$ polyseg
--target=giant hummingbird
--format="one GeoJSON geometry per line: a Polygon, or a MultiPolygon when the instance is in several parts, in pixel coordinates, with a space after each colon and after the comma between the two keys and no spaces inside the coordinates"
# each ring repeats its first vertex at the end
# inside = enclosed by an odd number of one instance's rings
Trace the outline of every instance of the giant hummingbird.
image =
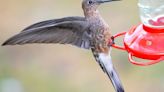
{"type": "Polygon", "coordinates": [[[72,16],[74,17],[66,17],[57,19],[49,20],[37,23],[34,24],[26,28],[18,34],[12,37],[2,44],[3,46],[6,45],[19,45],[37,43],[52,43],[67,44],[71,44],[81,48],[87,49],[92,51],[93,55],[98,63],[102,69],[108,76],[112,83],[114,87],[116,92],[124,92],[124,89],[113,65],[112,62],[110,53],[111,49],[111,44],[113,44],[113,40],[111,38],[111,33],[109,27],[109,26],[104,20],[99,13],[98,8],[99,5],[106,2],[116,1],[120,1],[118,0],[83,0],[82,3],[82,8],[84,13],[84,17],[72,16]]]}

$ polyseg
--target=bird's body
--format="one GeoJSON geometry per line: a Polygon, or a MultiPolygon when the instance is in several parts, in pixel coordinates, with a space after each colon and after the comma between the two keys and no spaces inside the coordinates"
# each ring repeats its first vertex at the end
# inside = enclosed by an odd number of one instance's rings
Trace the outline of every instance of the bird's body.
{"type": "Polygon", "coordinates": [[[97,9],[100,4],[105,2],[116,1],[118,0],[83,0],[82,5],[85,17],[67,17],[59,19],[50,20],[37,23],[28,27],[18,34],[6,41],[3,45],[14,45],[19,44],[19,45],[23,44],[32,43],[55,43],[66,44],[70,44],[83,48],[87,49],[91,49],[96,60],[105,73],[106,73],[112,82],[113,85],[116,91],[117,92],[124,92],[124,90],[122,86],[119,78],[113,66],[112,61],[110,55],[110,44],[112,44],[111,39],[111,33],[108,25],[103,19],[99,13],[97,9]]]}
{"type": "Polygon", "coordinates": [[[97,52],[99,52],[108,53],[109,47],[109,41],[111,37],[111,36],[110,32],[109,27],[101,17],[102,16],[96,16],[92,17],[87,19],[88,18],[86,18],[89,24],[90,24],[90,28],[89,28],[91,36],[90,40],[91,42],[91,47],[94,47],[97,52]]]}

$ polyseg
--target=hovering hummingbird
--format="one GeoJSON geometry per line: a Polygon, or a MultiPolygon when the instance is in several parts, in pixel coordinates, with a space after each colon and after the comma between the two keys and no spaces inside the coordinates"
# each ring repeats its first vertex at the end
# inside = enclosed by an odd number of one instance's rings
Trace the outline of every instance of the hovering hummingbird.
{"type": "Polygon", "coordinates": [[[112,38],[110,30],[108,25],[104,20],[99,13],[97,9],[100,4],[107,2],[116,1],[120,1],[118,0],[83,0],[82,3],[82,8],[84,12],[84,17],[76,17],[78,16],[72,17],[68,17],[40,22],[32,25],[26,28],[18,34],[12,37],[2,44],[3,46],[6,45],[18,45],[34,43],[54,43],[67,44],[71,44],[80,47],[80,48],[91,49],[94,56],[96,60],[102,69],[108,76],[112,83],[114,87],[116,92],[124,92],[124,89],[113,65],[112,62],[110,54],[111,49],[110,47],[113,43],[114,42],[112,38]]]}

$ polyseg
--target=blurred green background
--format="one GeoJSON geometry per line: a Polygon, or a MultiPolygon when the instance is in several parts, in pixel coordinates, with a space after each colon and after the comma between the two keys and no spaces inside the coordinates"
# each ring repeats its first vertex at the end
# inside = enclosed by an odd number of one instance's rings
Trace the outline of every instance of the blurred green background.
{"type": "MultiPolygon", "coordinates": [[[[35,45],[12,46],[0,47],[0,92],[115,92],[108,78],[102,71],[99,66],[95,61],[92,55],[91,51],[86,50],[82,49],[69,45],[65,45],[51,44],[47,45],[43,44],[35,45]]],[[[81,7],[81,0],[5,0],[1,0],[0,7],[0,44],[1,44],[10,37],[18,33],[23,29],[28,26],[32,24],[40,21],[74,15],[78,16],[84,16],[81,7]]],[[[164,75],[162,72],[164,69],[164,64],[162,63],[147,67],[141,67],[133,65],[129,63],[127,57],[127,53],[119,50],[113,49],[112,52],[113,62],[119,74],[126,91],[127,92],[164,92],[164,75]]],[[[133,25],[137,25],[140,21],[139,17],[137,4],[137,0],[124,0],[120,2],[116,2],[105,4],[99,7],[100,12],[104,18],[110,26],[113,34],[124,31],[128,31],[133,25]]],[[[122,44],[122,38],[117,40],[117,43],[122,44]]]]}

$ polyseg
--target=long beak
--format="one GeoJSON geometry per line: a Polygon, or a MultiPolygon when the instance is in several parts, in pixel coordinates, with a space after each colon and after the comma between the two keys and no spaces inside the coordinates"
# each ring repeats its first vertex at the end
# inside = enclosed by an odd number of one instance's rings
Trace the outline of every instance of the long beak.
{"type": "Polygon", "coordinates": [[[103,3],[115,1],[122,1],[120,0],[99,0],[96,2],[100,3],[103,3]]]}

